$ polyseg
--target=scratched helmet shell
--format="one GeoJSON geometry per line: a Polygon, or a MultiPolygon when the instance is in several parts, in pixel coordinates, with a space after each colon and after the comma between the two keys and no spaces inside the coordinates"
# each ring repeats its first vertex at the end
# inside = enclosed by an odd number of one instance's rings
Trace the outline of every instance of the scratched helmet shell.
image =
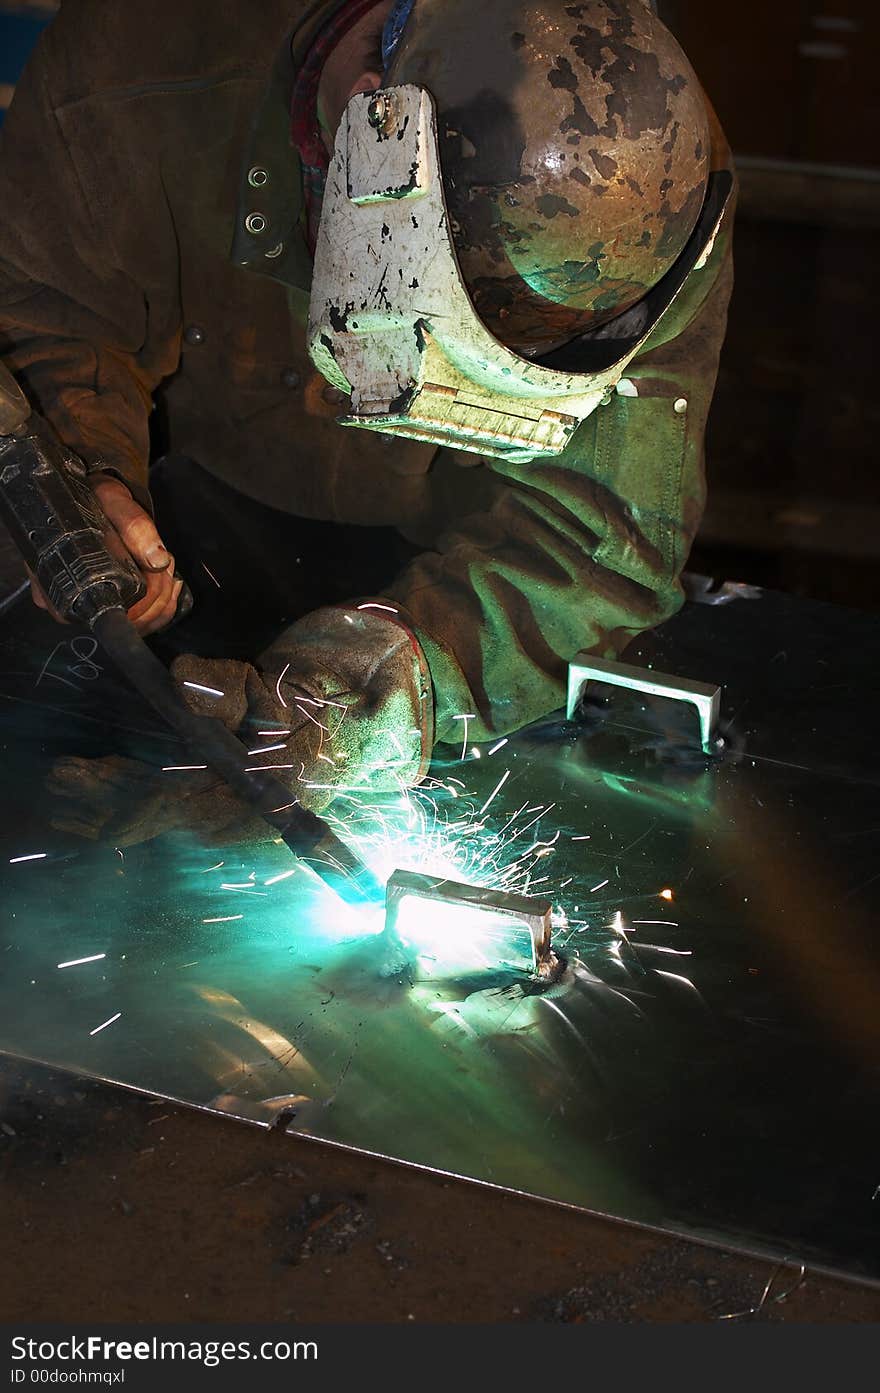
{"type": "Polygon", "coordinates": [[[398,0],[386,29],[386,86],[414,82],[434,97],[447,205],[462,275],[480,318],[497,338],[524,355],[538,355],[610,320],[638,302],[677,260],[695,227],[705,196],[710,166],[710,132],[707,105],[699,83],[680,46],[643,0],[398,0]]]}

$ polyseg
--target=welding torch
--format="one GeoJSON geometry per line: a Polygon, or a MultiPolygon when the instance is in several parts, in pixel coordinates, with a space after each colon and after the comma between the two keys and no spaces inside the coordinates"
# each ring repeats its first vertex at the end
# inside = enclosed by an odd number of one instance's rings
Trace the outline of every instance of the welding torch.
{"type": "Polygon", "coordinates": [[[34,411],[9,371],[0,362],[0,514],[24,560],[60,618],[88,627],[118,670],[181,737],[193,757],[204,760],[241,800],[253,808],[276,830],[293,853],[305,861],[349,904],[382,897],[383,890],[372,874],[321,818],[292,800],[289,788],[269,772],[246,770],[246,748],[218,719],[193,713],[177,691],[171,675],[129,622],[126,611],[145,594],[144,582],[131,557],[112,557],[104,539],[112,529],[88,483],[86,466],[58,440],[48,423],[34,411]]]}

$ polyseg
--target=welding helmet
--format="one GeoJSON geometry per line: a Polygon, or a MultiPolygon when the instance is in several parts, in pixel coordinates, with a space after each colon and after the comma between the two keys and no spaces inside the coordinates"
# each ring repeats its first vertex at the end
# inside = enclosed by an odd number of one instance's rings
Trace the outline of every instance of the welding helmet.
{"type": "Polygon", "coordinates": [[[529,458],[562,450],[577,426],[606,397],[695,267],[705,263],[731,185],[711,188],[709,115],[701,88],[682,50],[643,0],[397,0],[383,35],[385,78],[379,93],[354,96],[341,122],[331,163],[316,251],[310,322],[310,351],[321,372],[353,398],[344,422],[493,454],[529,458]]]}

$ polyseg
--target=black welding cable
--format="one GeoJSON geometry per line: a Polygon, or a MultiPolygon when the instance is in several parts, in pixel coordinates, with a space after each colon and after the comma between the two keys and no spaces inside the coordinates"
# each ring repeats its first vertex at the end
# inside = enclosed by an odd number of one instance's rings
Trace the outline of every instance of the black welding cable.
{"type": "Polygon", "coordinates": [[[210,766],[242,801],[253,807],[279,833],[292,852],[307,862],[345,901],[356,904],[383,897],[383,887],[323,820],[297,803],[290,807],[291,790],[270,772],[245,770],[245,747],[219,720],[193,714],[179,694],[167,669],[138,635],[121,608],[106,611],[93,622],[92,631],[113,662],[160,715],[182,737],[192,755],[210,766]]]}

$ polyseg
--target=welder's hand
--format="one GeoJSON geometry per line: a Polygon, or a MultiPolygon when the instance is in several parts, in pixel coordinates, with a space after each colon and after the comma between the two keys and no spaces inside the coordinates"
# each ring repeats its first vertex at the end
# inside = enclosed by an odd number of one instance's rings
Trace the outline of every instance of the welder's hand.
{"type": "Polygon", "coordinates": [[[51,603],[30,567],[26,565],[25,567],[30,585],[30,592],[33,603],[39,608],[45,610],[58,624],[66,624],[67,622],[51,603]]]}
{"type": "MultiPolygon", "coordinates": [[[[356,801],[418,782],[427,770],[433,739],[433,706],[430,679],[423,653],[414,635],[396,615],[372,610],[330,608],[318,610],[291,626],[259,659],[259,668],[233,660],[179,656],[171,668],[181,693],[196,714],[213,716],[243,738],[243,757],[251,768],[269,770],[290,789],[290,799],[319,812],[343,791],[356,801]]],[[[101,760],[63,759],[53,770],[47,787],[55,799],[52,826],[121,846],[132,845],[178,827],[190,827],[206,841],[227,842],[266,838],[267,825],[229,791],[210,770],[158,769],[115,757],[101,760]]]]}
{"type": "Polygon", "coordinates": [[[319,812],[340,792],[359,794],[392,790],[418,782],[427,770],[433,741],[433,698],[427,664],[417,639],[396,611],[388,609],[328,607],[315,611],[292,625],[259,658],[257,667],[229,660],[210,660],[184,655],[173,661],[172,672],[191,708],[200,715],[213,715],[245,738],[251,766],[273,770],[303,806],[319,812]]]}
{"type": "MultiPolygon", "coordinates": [[[[112,528],[106,535],[107,545],[112,554],[121,557],[127,553],[132,556],[143,576],[147,592],[128,612],[128,617],[141,635],[147,635],[161,629],[174,619],[183,582],[174,575],[174,559],[166,549],[150,516],[134,499],[125,484],[112,475],[96,473],[89,477],[89,482],[112,528]]],[[[30,571],[32,599],[37,606],[46,610],[58,621],[63,623],[30,571]]]]}

